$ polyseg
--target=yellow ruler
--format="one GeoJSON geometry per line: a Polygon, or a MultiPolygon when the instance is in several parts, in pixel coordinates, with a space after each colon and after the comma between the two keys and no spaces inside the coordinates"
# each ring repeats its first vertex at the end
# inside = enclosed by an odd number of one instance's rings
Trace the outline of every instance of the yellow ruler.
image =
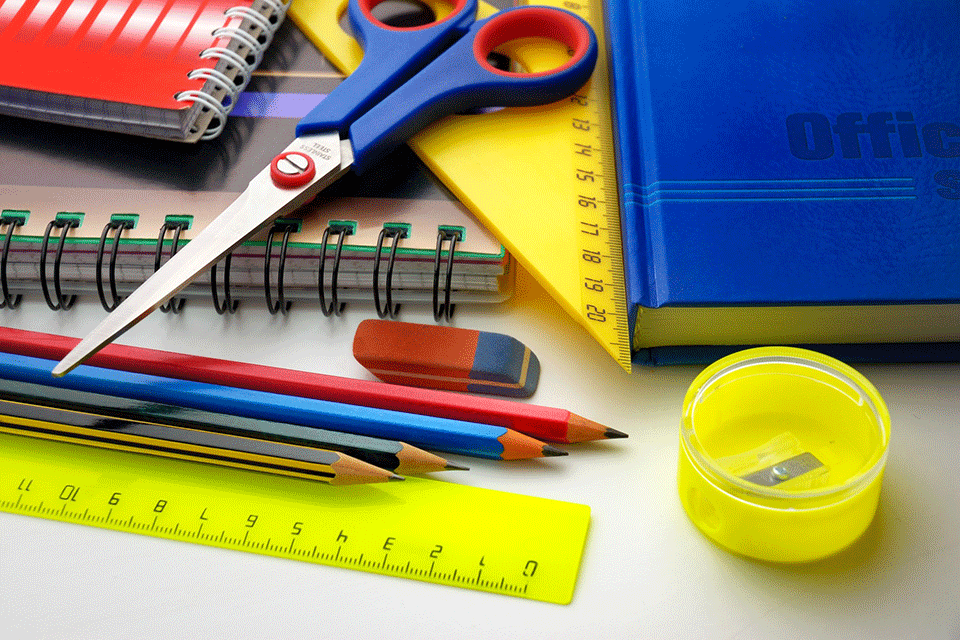
{"type": "Polygon", "coordinates": [[[626,299],[625,271],[620,228],[620,216],[612,118],[608,63],[606,59],[601,0],[578,2],[565,0],[554,4],[578,14],[593,26],[599,40],[600,54],[591,82],[570,100],[577,112],[570,114],[570,127],[566,141],[574,157],[572,176],[574,180],[576,201],[576,225],[570,229],[579,239],[577,255],[581,279],[576,283],[580,293],[580,312],[586,327],[616,359],[628,373],[631,369],[631,340],[626,299]]]}
{"type": "MultiPolygon", "coordinates": [[[[593,78],[576,96],[544,107],[503,109],[489,114],[448,117],[411,139],[409,144],[458,199],[489,228],[521,265],[537,279],[566,312],[582,324],[627,372],[631,367],[631,338],[628,324],[608,72],[601,0],[546,0],[528,3],[550,5],[573,11],[592,26],[600,41],[600,55],[593,78]]],[[[346,0],[293,0],[289,16],[337,67],[349,74],[362,60],[362,50],[337,24],[346,0]]],[[[532,71],[557,67],[557,51],[537,43],[516,49],[511,56],[532,71]]],[[[490,15],[496,9],[481,2],[480,16],[490,15]]]]}
{"type": "MultiPolygon", "coordinates": [[[[0,433],[0,511],[290,559],[563,604],[572,598],[589,522],[588,506],[416,478],[383,484],[336,487],[298,479],[0,433]]],[[[325,577],[335,581],[335,572],[325,577]]]]}

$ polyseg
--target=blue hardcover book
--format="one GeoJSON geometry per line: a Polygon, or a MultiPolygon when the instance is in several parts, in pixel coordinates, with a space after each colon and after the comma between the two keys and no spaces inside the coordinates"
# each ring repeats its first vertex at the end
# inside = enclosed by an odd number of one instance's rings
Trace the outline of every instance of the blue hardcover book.
{"type": "Polygon", "coordinates": [[[960,4],[954,0],[608,0],[607,35],[610,43],[624,247],[636,362],[707,361],[742,345],[803,344],[852,360],[960,360],[960,32],[960,4]]]}

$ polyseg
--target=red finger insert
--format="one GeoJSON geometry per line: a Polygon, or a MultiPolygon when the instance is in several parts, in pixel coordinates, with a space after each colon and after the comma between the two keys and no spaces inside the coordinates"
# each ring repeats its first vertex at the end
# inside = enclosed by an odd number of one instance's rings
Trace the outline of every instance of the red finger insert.
{"type": "Polygon", "coordinates": [[[531,7],[526,9],[507,12],[495,16],[479,30],[474,40],[473,49],[476,60],[484,67],[498,74],[513,77],[533,77],[551,75],[574,65],[587,53],[591,42],[589,32],[583,23],[573,15],[552,9],[531,7]],[[542,72],[530,73],[518,73],[496,69],[487,60],[488,55],[505,43],[519,39],[532,37],[544,38],[564,43],[573,53],[571,59],[560,67],[542,72]]]}
{"type": "MultiPolygon", "coordinates": [[[[372,12],[374,8],[386,0],[358,0],[358,5],[361,11],[368,21],[376,25],[380,28],[393,31],[413,31],[426,29],[460,14],[466,4],[467,0],[456,0],[453,9],[442,18],[433,21],[423,25],[403,27],[395,27],[384,23],[374,16],[372,12]]],[[[437,15],[436,9],[432,6],[433,2],[424,2],[423,4],[433,11],[435,16],[437,15]]]]}

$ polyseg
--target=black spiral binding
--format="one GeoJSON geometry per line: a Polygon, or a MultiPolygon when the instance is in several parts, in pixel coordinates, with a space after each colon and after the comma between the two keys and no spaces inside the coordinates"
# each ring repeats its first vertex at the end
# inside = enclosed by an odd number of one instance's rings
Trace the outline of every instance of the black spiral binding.
{"type": "Polygon", "coordinates": [[[325,228],[321,241],[321,249],[318,285],[318,292],[323,314],[328,317],[335,315],[339,316],[346,304],[338,302],[337,282],[343,244],[345,237],[354,233],[351,225],[334,223],[325,228]],[[324,289],[324,280],[327,244],[328,239],[331,234],[336,234],[338,238],[335,252],[333,268],[331,274],[331,304],[327,307],[324,289]]]}
{"type": "Polygon", "coordinates": [[[374,299],[378,315],[382,319],[388,317],[395,319],[399,312],[400,304],[392,305],[392,280],[396,253],[399,240],[407,237],[407,230],[402,227],[384,227],[379,234],[373,271],[373,289],[374,299]],[[392,239],[385,281],[385,292],[386,302],[385,307],[381,305],[379,289],[379,276],[383,245],[387,236],[392,239]]]}
{"type": "Polygon", "coordinates": [[[73,295],[67,297],[63,295],[60,278],[60,271],[62,256],[65,244],[67,229],[79,227],[80,221],[74,218],[61,218],[52,220],[47,226],[41,247],[40,262],[40,276],[41,286],[46,302],[51,310],[68,310],[76,302],[77,296],[73,295]],[[57,299],[55,303],[51,298],[46,277],[46,267],[48,246],[51,232],[55,228],[62,229],[55,257],[53,274],[54,280],[54,289],[57,299]]]}
{"type": "Polygon", "coordinates": [[[211,268],[211,275],[210,275],[212,299],[216,310],[218,314],[222,315],[235,313],[240,303],[240,300],[233,300],[230,293],[230,285],[229,280],[232,257],[232,253],[228,253],[223,261],[224,271],[224,280],[223,284],[224,288],[223,302],[222,305],[218,294],[217,277],[217,264],[215,263],[211,268]]]}
{"type": "Polygon", "coordinates": [[[98,247],[96,262],[96,282],[100,301],[106,311],[111,312],[120,304],[121,299],[117,291],[115,275],[117,258],[122,230],[134,228],[133,222],[125,219],[118,219],[109,221],[104,227],[98,247]],[[109,282],[112,301],[108,303],[103,289],[102,266],[107,237],[110,231],[114,231],[114,239],[108,268],[109,274],[109,282]]]}
{"type": "Polygon", "coordinates": [[[25,223],[25,216],[5,214],[0,219],[0,230],[4,226],[9,225],[5,236],[0,255],[0,288],[2,288],[2,300],[0,300],[0,309],[4,308],[15,309],[20,305],[22,295],[11,296],[7,275],[7,270],[8,258],[12,237],[16,227],[21,226],[25,223]]]}
{"type": "Polygon", "coordinates": [[[283,222],[278,222],[271,227],[266,240],[264,263],[264,290],[267,307],[271,314],[287,314],[292,304],[284,299],[284,274],[287,248],[291,233],[298,230],[299,226],[295,223],[283,222]],[[277,291],[277,301],[274,302],[271,292],[271,265],[273,240],[276,234],[282,232],[283,234],[278,262],[277,291]]]}
{"type": "MultiPolygon", "coordinates": [[[[159,270],[161,264],[163,241],[168,231],[173,232],[170,251],[168,259],[173,257],[177,252],[179,248],[179,239],[182,231],[189,227],[189,223],[184,220],[175,221],[167,220],[161,227],[159,234],[155,252],[154,271],[159,270]]],[[[176,314],[181,311],[185,303],[185,299],[181,298],[171,297],[167,302],[159,307],[160,311],[165,313],[170,312],[176,314]]]]}
{"type": "Polygon", "coordinates": [[[433,303],[434,319],[438,322],[442,319],[451,320],[456,305],[451,304],[452,276],[454,258],[457,242],[463,238],[460,230],[440,228],[437,239],[434,268],[433,303]],[[444,294],[444,305],[439,305],[439,291],[440,267],[442,247],[445,241],[450,241],[450,246],[446,264],[444,294]]]}

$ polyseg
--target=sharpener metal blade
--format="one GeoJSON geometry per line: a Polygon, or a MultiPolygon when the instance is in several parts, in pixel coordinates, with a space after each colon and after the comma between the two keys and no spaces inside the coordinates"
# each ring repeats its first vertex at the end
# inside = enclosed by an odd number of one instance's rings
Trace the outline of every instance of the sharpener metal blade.
{"type": "Polygon", "coordinates": [[[811,453],[805,452],[746,475],[741,478],[757,485],[772,487],[824,466],[823,462],[811,453]]]}

